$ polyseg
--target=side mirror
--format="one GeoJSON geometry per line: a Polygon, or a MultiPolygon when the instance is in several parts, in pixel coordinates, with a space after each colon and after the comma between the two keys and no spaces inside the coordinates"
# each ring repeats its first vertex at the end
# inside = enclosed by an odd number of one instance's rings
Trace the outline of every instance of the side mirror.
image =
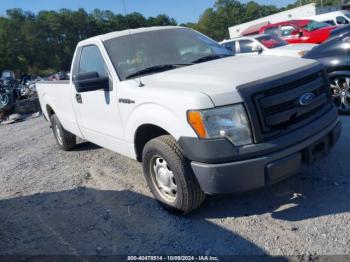
{"type": "Polygon", "coordinates": [[[100,77],[98,73],[96,72],[88,72],[86,73],[79,73],[73,77],[73,82],[76,88],[77,92],[87,92],[99,90],[104,89],[109,89],[109,78],[107,77],[100,77]]]}
{"type": "Polygon", "coordinates": [[[263,48],[259,45],[255,45],[252,47],[252,51],[255,52],[259,53],[260,55],[263,51],[263,48]]]}

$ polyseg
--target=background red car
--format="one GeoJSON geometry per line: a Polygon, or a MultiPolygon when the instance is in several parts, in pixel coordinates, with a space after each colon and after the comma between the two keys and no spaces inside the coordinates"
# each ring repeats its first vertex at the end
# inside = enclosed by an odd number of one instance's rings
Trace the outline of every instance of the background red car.
{"type": "Polygon", "coordinates": [[[336,26],[331,26],[327,23],[323,23],[312,20],[292,20],[273,24],[269,24],[260,28],[259,33],[271,34],[280,36],[281,38],[289,43],[310,43],[319,44],[327,40],[330,36],[331,31],[337,28],[336,26]]]}

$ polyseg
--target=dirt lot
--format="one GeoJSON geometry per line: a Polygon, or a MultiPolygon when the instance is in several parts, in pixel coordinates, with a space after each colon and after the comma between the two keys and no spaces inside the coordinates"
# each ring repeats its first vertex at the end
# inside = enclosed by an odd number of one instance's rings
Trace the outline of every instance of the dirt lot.
{"type": "Polygon", "coordinates": [[[43,118],[35,119],[7,126],[0,126],[0,254],[24,254],[28,255],[47,254],[125,254],[216,254],[261,254],[282,255],[315,254],[350,254],[350,166],[348,158],[350,154],[350,117],[343,117],[343,134],[338,144],[329,157],[312,168],[295,177],[269,188],[240,195],[234,195],[209,197],[201,209],[186,217],[177,217],[162,210],[154,200],[146,187],[140,164],[124,157],[89,143],[81,142],[73,152],[58,151],[51,131],[43,118]]]}

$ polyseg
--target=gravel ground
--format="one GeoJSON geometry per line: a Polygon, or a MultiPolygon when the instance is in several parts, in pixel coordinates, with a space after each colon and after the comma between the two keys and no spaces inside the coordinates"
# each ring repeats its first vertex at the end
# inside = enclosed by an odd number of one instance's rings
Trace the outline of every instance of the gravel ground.
{"type": "Polygon", "coordinates": [[[107,150],[83,141],[71,152],[59,151],[47,122],[40,118],[5,126],[0,126],[0,254],[50,255],[57,254],[83,255],[98,254],[108,255],[113,254],[141,254],[205,254],[222,255],[226,254],[245,255],[249,254],[296,255],[350,254],[350,165],[346,162],[350,152],[350,118],[343,117],[343,136],[328,158],[299,175],[271,187],[245,194],[208,197],[205,203],[200,209],[185,217],[177,217],[162,210],[153,199],[146,186],[140,164],[107,150]]]}

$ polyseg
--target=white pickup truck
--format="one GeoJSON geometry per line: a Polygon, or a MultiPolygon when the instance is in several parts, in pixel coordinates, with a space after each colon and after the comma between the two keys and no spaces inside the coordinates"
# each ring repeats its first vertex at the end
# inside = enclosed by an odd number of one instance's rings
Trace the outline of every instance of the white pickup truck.
{"type": "Polygon", "coordinates": [[[44,117],[49,120],[59,147],[64,150],[72,150],[78,137],[142,162],[146,180],[155,198],[167,209],[175,212],[186,213],[198,208],[204,200],[206,194],[220,194],[255,189],[274,183],[299,172],[303,166],[310,164],[327,154],[340,136],[341,128],[336,109],[332,104],[328,80],[322,65],[312,60],[267,56],[235,57],[213,40],[193,30],[180,27],[158,27],[115,32],[91,38],[79,43],[75,52],[71,69],[72,80],[36,84],[44,117]]]}

